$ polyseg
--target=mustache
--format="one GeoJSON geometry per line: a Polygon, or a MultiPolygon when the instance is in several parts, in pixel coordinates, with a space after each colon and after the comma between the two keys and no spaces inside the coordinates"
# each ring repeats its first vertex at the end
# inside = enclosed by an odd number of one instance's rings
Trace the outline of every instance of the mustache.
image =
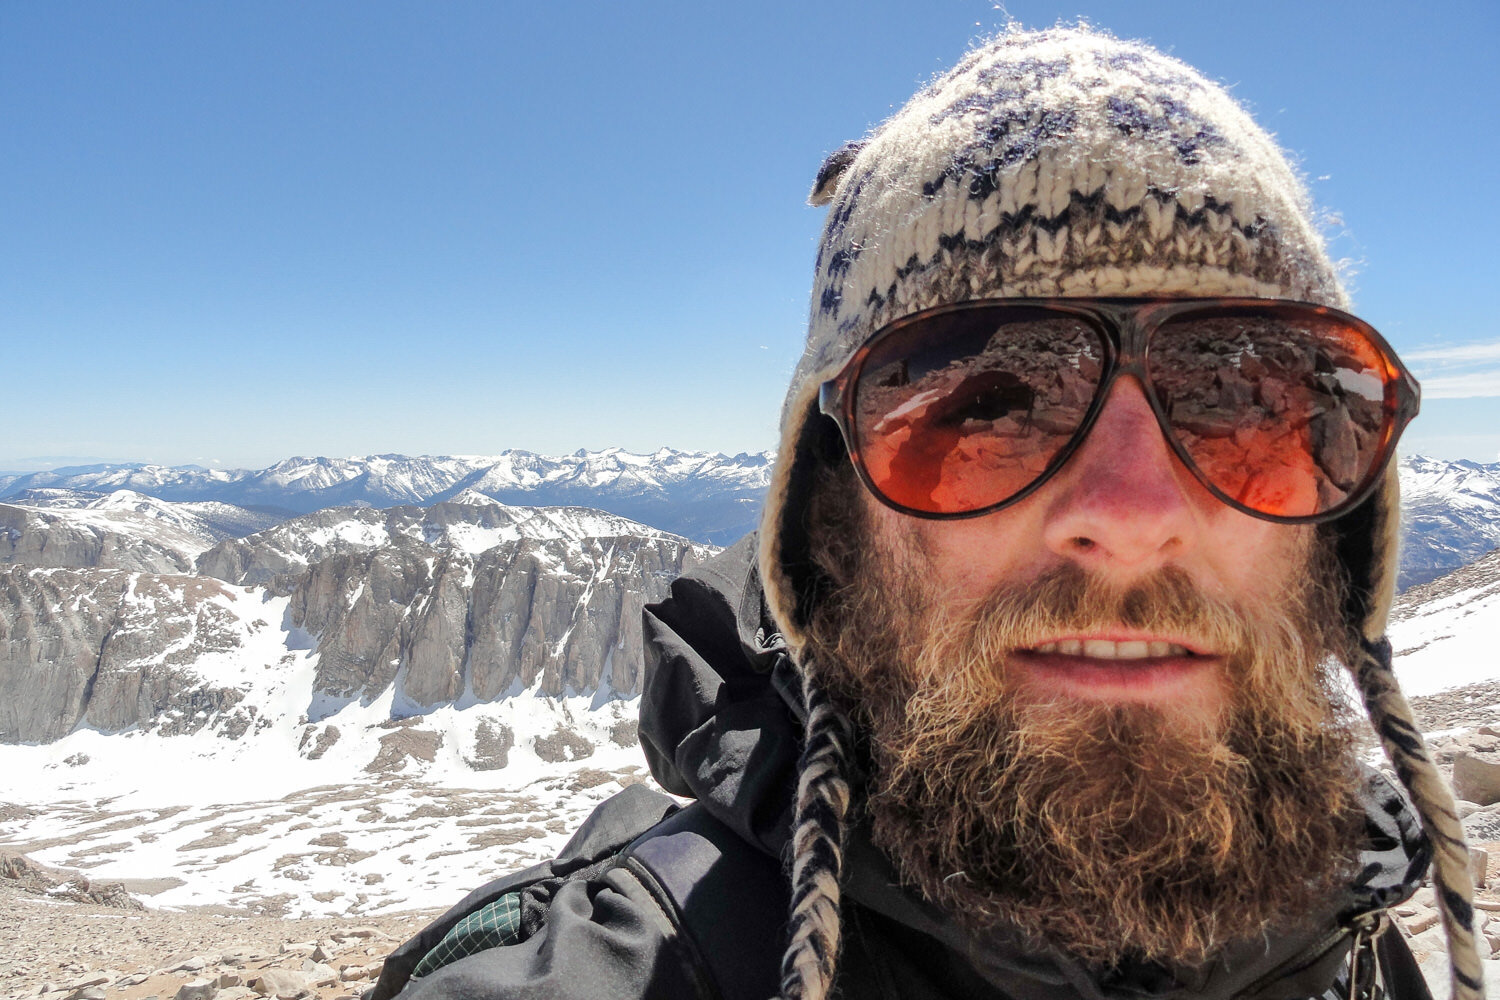
{"type": "MultiPolygon", "coordinates": [[[[1270,599],[1253,605],[1221,599],[1208,594],[1187,572],[1175,567],[1163,567],[1125,587],[1114,586],[1068,562],[1022,584],[1001,584],[969,609],[956,612],[945,629],[939,619],[943,612],[934,607],[923,626],[931,637],[934,627],[979,652],[997,655],[1056,639],[1060,635],[1122,628],[1174,637],[1197,649],[1230,652],[1269,638],[1263,634],[1270,627],[1282,642],[1301,630],[1285,614],[1287,595],[1271,595],[1270,599]]],[[[1295,635],[1297,646],[1308,637],[1295,635]]],[[[934,606],[930,595],[923,602],[934,606]]]]}
{"type": "Polygon", "coordinates": [[[1185,570],[1165,566],[1121,588],[1073,564],[1064,564],[1022,584],[1002,584],[968,608],[952,608],[908,577],[899,587],[912,592],[900,599],[921,612],[906,618],[889,612],[876,620],[898,622],[892,657],[875,657],[866,679],[885,686],[897,680],[883,675],[890,668],[907,674],[908,682],[942,697],[909,706],[913,716],[962,712],[962,707],[1008,700],[1012,654],[1065,636],[1125,629],[1162,637],[1218,659],[1218,669],[1231,679],[1229,709],[1246,709],[1269,698],[1288,705],[1285,714],[1304,716],[1308,725],[1318,717],[1312,706],[1326,704],[1330,679],[1317,665],[1331,649],[1327,644],[1329,615],[1320,610],[1319,593],[1306,584],[1306,575],[1279,594],[1273,592],[1255,600],[1228,600],[1209,593],[1185,570]]]}

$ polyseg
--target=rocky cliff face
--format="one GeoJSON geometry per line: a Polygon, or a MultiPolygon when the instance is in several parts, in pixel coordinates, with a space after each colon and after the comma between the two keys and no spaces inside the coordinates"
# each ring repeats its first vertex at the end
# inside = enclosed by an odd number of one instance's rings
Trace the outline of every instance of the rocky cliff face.
{"type": "Polygon", "coordinates": [[[110,732],[138,725],[167,733],[195,731],[240,700],[237,688],[207,678],[199,662],[212,655],[243,650],[246,629],[243,613],[258,603],[253,596],[198,577],[139,574],[104,569],[41,569],[13,566],[0,568],[0,742],[45,742],[62,737],[80,724],[110,732]]]}
{"type": "Polygon", "coordinates": [[[514,508],[470,494],[429,508],[337,508],[314,512],[244,538],[225,538],[192,559],[194,540],[158,517],[158,542],[134,521],[117,531],[104,522],[79,525],[80,511],[0,507],[0,575],[0,742],[46,742],[63,736],[80,724],[111,732],[136,727],[187,733],[208,724],[233,737],[260,720],[235,710],[247,671],[276,670],[288,650],[315,643],[315,702],[303,712],[313,719],[355,698],[368,702],[390,690],[393,714],[413,714],[441,704],[487,702],[524,690],[543,695],[639,693],[642,605],[665,595],[670,582],[713,550],[615,516],[580,508],[514,508]]]}
{"type": "Polygon", "coordinates": [[[318,689],[340,698],[378,691],[391,684],[414,706],[430,706],[466,697],[488,702],[515,688],[552,695],[599,690],[638,694],[641,606],[664,596],[669,583],[712,551],[680,538],[598,512],[577,508],[512,508],[478,496],[466,503],[443,503],[430,508],[336,509],[307,515],[245,539],[224,542],[199,558],[199,572],[234,583],[259,585],[289,598],[293,625],[319,637],[318,689]]]}
{"type": "Polygon", "coordinates": [[[195,554],[218,541],[214,536],[192,534],[175,527],[151,525],[131,516],[92,511],[37,509],[0,504],[0,564],[16,564],[40,567],[71,568],[97,567],[159,573],[191,573],[195,554]]]}

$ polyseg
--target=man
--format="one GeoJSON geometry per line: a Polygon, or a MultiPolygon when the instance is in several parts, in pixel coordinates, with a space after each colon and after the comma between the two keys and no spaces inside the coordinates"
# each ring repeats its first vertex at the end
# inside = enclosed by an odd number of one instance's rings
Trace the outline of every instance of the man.
{"type": "Polygon", "coordinates": [[[812,201],[831,206],[816,266],[808,344],[783,410],[783,439],[761,529],[647,611],[649,669],[640,731],[654,775],[669,790],[698,801],[681,811],[637,793],[607,803],[556,862],[481,890],[391,958],[377,995],[414,995],[732,997],[1283,997],[1370,993],[1378,964],[1388,994],[1426,996],[1398,934],[1379,936],[1386,908],[1411,894],[1431,859],[1450,937],[1454,997],[1482,997],[1460,824],[1393,680],[1383,628],[1395,578],[1395,439],[1416,408],[1416,385],[1376,332],[1351,315],[1296,178],[1272,141],[1220,89],[1172,58],[1083,28],[1007,34],[976,50],[862,142],[840,149],[818,175],[812,201]],[[1349,668],[1417,813],[1388,781],[1356,764],[1353,723],[1335,684],[1339,661],[1349,668]]]}

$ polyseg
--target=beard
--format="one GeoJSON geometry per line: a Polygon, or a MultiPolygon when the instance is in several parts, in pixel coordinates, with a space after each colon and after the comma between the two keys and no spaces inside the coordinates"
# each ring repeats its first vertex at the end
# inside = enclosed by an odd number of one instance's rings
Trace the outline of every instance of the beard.
{"type": "Polygon", "coordinates": [[[955,613],[934,593],[919,554],[875,538],[846,478],[836,489],[818,489],[810,515],[813,557],[830,582],[807,622],[809,666],[856,723],[866,755],[867,810],[875,843],[893,860],[902,882],[947,912],[973,938],[1016,933],[1031,946],[1055,946],[1099,968],[1135,961],[1195,966],[1230,942],[1297,925],[1327,906],[1332,892],[1352,876],[1361,827],[1352,717],[1324,663],[1339,641],[1337,571],[1330,550],[1317,545],[1293,584],[1249,606],[1209,598],[1183,571],[1166,568],[1123,590],[1106,586],[1072,564],[992,594],[978,607],[955,613]],[[1163,634],[1190,634],[1218,652],[1223,704],[1207,716],[1168,705],[1099,703],[1035,692],[1014,675],[1009,654],[1063,634],[1088,634],[1122,626],[1163,634]]]}

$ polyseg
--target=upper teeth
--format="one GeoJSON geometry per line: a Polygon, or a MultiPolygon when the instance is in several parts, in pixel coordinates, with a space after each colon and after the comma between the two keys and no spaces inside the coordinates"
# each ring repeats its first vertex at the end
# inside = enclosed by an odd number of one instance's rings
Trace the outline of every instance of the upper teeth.
{"type": "Polygon", "coordinates": [[[1096,639],[1069,639],[1048,643],[1035,647],[1034,652],[1045,654],[1077,655],[1105,659],[1138,659],[1152,657],[1177,656],[1188,655],[1188,650],[1180,645],[1163,641],[1132,640],[1119,642],[1096,639]]]}

